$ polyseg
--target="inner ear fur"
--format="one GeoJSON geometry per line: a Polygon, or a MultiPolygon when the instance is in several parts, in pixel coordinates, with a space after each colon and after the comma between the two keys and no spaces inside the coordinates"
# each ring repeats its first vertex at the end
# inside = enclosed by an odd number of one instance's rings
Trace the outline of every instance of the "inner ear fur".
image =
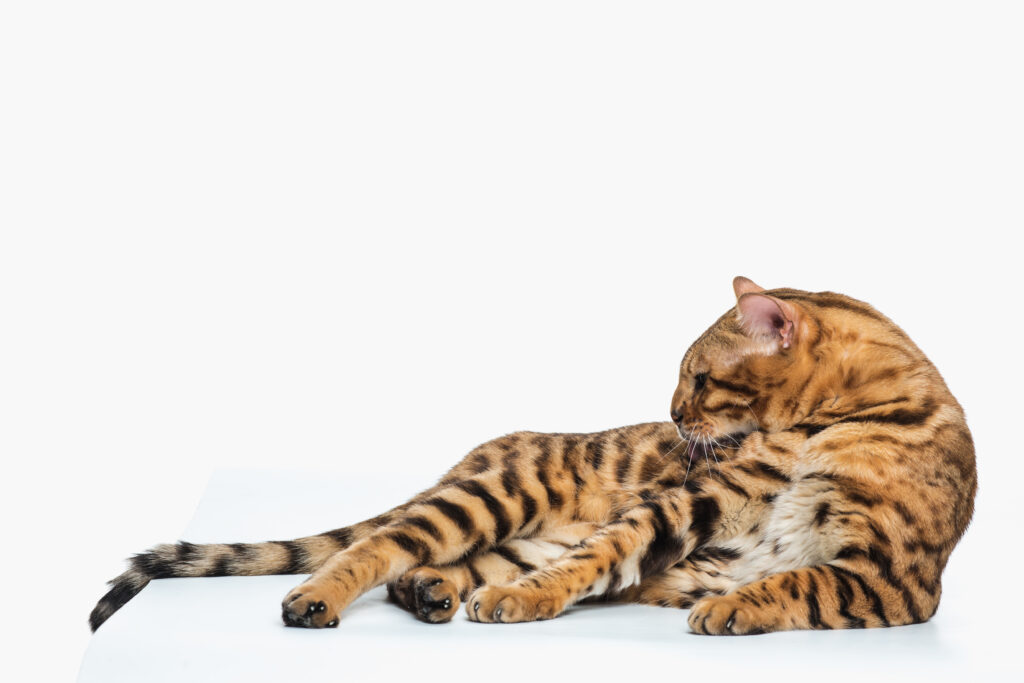
{"type": "Polygon", "coordinates": [[[744,332],[750,336],[763,338],[767,337],[779,340],[783,349],[789,348],[795,340],[799,321],[799,309],[788,302],[760,293],[747,293],[740,296],[737,304],[738,318],[744,332]]]}

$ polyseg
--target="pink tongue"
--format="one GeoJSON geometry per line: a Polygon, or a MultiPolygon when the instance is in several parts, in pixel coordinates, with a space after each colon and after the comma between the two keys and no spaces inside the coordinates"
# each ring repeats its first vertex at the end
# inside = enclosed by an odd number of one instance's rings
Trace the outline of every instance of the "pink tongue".
{"type": "Polygon", "coordinates": [[[696,454],[697,442],[691,440],[688,444],[688,456],[691,462],[695,458],[696,454]]]}

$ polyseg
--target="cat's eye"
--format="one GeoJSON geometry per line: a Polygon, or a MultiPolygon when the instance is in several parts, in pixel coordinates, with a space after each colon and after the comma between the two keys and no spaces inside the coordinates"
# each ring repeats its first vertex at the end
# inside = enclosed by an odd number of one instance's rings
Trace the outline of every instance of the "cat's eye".
{"type": "Polygon", "coordinates": [[[703,372],[695,375],[694,382],[694,391],[700,391],[704,387],[707,381],[709,376],[709,372],[703,372]]]}

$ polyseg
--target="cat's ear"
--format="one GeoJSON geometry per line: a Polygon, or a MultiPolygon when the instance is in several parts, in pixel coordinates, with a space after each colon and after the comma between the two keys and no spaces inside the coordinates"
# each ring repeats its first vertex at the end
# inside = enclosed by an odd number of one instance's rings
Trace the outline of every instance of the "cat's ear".
{"type": "Polygon", "coordinates": [[[748,293],[740,296],[737,307],[739,321],[744,331],[752,337],[768,337],[780,340],[783,349],[789,348],[794,342],[800,319],[800,313],[797,307],[785,301],[759,293],[748,293]]]}
{"type": "Polygon", "coordinates": [[[751,280],[742,276],[736,276],[733,281],[733,287],[737,300],[745,294],[756,293],[761,293],[765,289],[759,286],[751,280]]]}

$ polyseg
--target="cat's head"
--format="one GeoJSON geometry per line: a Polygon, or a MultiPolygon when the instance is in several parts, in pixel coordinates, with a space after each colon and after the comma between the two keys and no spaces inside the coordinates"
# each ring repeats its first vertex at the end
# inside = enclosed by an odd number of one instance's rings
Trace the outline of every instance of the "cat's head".
{"type": "Polygon", "coordinates": [[[812,293],[791,289],[766,290],[745,277],[736,277],[733,282],[737,303],[689,347],[681,363],[679,381],[671,403],[671,415],[682,435],[698,446],[717,442],[728,448],[756,429],[768,432],[786,430],[811,417],[816,420],[826,409],[837,417],[891,390],[892,380],[914,364],[929,364],[902,331],[870,306],[845,296],[829,292],[812,293]]]}

